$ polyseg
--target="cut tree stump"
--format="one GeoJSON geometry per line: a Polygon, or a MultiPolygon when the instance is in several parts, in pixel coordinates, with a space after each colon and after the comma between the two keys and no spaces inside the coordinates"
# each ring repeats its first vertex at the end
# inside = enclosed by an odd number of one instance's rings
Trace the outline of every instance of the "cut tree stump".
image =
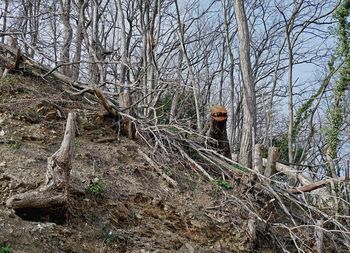
{"type": "Polygon", "coordinates": [[[68,204],[68,191],[70,174],[73,142],[75,135],[75,131],[76,117],[75,113],[69,113],[68,116],[64,137],[60,147],[51,157],[48,157],[48,161],[46,175],[46,181],[44,186],[32,192],[27,192],[15,195],[8,199],[6,203],[7,207],[14,209],[18,215],[23,217],[24,219],[26,215],[29,220],[41,220],[41,217],[49,217],[50,220],[63,223],[66,217],[68,204]]]}
{"type": "Polygon", "coordinates": [[[279,154],[278,148],[274,147],[270,147],[268,151],[268,156],[267,163],[265,169],[264,175],[267,177],[269,177],[276,173],[276,161],[278,160],[279,154]]]}
{"type": "Polygon", "coordinates": [[[135,127],[134,123],[129,116],[134,116],[134,112],[132,108],[132,99],[129,92],[124,92],[119,94],[119,107],[121,111],[121,112],[125,113],[122,117],[121,126],[121,130],[122,134],[126,136],[130,139],[135,139],[136,128],[135,127]]]}
{"type": "Polygon", "coordinates": [[[264,172],[263,165],[263,151],[264,147],[263,144],[255,144],[254,149],[254,154],[253,169],[261,174],[265,173],[264,172]]]}
{"type": "Polygon", "coordinates": [[[216,105],[211,108],[210,113],[210,124],[209,137],[213,138],[217,142],[215,143],[211,143],[211,146],[215,149],[221,154],[230,159],[231,159],[231,153],[226,129],[227,115],[227,111],[225,107],[224,106],[216,105]]]}

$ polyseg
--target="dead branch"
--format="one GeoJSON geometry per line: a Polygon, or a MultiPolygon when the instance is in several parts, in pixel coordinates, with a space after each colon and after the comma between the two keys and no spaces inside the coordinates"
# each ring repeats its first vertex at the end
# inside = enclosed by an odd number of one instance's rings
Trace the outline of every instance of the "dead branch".
{"type": "MultiPolygon", "coordinates": [[[[293,170],[288,166],[281,163],[276,162],[275,167],[278,172],[281,172],[289,177],[297,179],[302,185],[306,185],[312,183],[312,180],[303,175],[298,171],[293,170]]],[[[266,168],[267,163],[267,159],[264,158],[263,160],[263,164],[266,168]]]]}
{"type": "Polygon", "coordinates": [[[297,193],[310,192],[320,188],[324,187],[328,184],[334,182],[340,183],[345,181],[346,178],[345,177],[341,177],[336,179],[335,178],[331,178],[308,184],[300,187],[288,189],[288,192],[293,193],[297,193]]]}
{"type": "Polygon", "coordinates": [[[150,157],[140,150],[138,150],[139,155],[141,155],[156,171],[164,180],[174,187],[177,187],[177,182],[164,173],[162,169],[158,167],[158,165],[153,162],[153,161],[150,157]]]}

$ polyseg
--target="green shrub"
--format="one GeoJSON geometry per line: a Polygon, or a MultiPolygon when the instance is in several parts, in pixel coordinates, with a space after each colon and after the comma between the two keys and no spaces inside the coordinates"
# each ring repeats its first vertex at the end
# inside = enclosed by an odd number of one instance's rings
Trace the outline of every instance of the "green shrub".
{"type": "Polygon", "coordinates": [[[114,242],[117,238],[117,236],[114,231],[110,228],[106,226],[105,225],[102,229],[102,235],[103,243],[106,243],[104,244],[109,245],[114,242]]]}
{"type": "Polygon", "coordinates": [[[19,142],[15,142],[13,143],[9,143],[7,146],[9,150],[17,151],[18,150],[22,147],[22,144],[19,142]]]}
{"type": "Polygon", "coordinates": [[[92,182],[91,183],[88,189],[89,192],[95,195],[99,195],[103,193],[104,189],[104,185],[102,180],[101,179],[97,179],[92,182]]]}
{"type": "Polygon", "coordinates": [[[225,181],[225,180],[219,179],[221,180],[216,180],[215,183],[216,185],[226,190],[230,189],[231,187],[228,182],[225,181]]]}
{"type": "Polygon", "coordinates": [[[9,243],[8,245],[2,246],[0,246],[0,253],[12,253],[13,251],[12,247],[9,243]]]}

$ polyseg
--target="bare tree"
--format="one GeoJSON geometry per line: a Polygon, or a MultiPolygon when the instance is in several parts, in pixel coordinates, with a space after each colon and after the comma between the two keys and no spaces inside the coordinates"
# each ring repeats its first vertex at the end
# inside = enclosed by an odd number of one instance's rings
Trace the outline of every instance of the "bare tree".
{"type": "Polygon", "coordinates": [[[69,63],[70,61],[70,47],[72,42],[73,32],[70,22],[71,4],[71,0],[60,0],[60,3],[62,14],[61,14],[63,26],[64,27],[63,31],[63,35],[64,39],[63,46],[61,53],[60,59],[61,63],[65,64],[67,65],[63,66],[62,70],[63,74],[68,75],[70,75],[70,66],[66,64],[69,63]]]}
{"type": "Polygon", "coordinates": [[[198,131],[201,131],[202,127],[202,121],[200,111],[200,107],[199,109],[200,103],[199,99],[200,88],[197,81],[195,79],[194,71],[193,71],[191,63],[186,49],[184,35],[185,37],[185,24],[181,19],[179,8],[177,0],[174,0],[176,8],[177,18],[179,29],[179,35],[181,48],[184,58],[185,62],[186,62],[189,73],[192,89],[193,87],[193,94],[195,105],[196,114],[197,122],[197,127],[198,131]]]}
{"type": "MultiPolygon", "coordinates": [[[[4,0],[4,8],[2,12],[1,13],[0,19],[1,17],[3,21],[2,22],[2,32],[4,32],[5,33],[7,29],[7,18],[8,14],[9,0],[4,0]]],[[[3,34],[1,37],[1,42],[4,43],[5,41],[5,37],[3,34]]]]}
{"type": "Polygon", "coordinates": [[[78,13],[78,17],[76,29],[75,34],[75,46],[76,50],[75,51],[74,60],[75,64],[72,67],[72,74],[73,78],[77,80],[79,77],[80,69],[80,65],[82,50],[82,45],[84,37],[83,35],[84,31],[85,19],[84,14],[86,9],[88,5],[88,0],[75,0],[75,4],[77,5],[78,13]]]}
{"type": "Polygon", "coordinates": [[[234,0],[234,5],[235,13],[237,24],[239,41],[240,61],[241,68],[243,80],[243,125],[241,142],[240,147],[239,161],[243,164],[248,167],[252,167],[252,149],[255,135],[256,121],[255,103],[256,103],[254,82],[253,77],[250,56],[249,30],[248,27],[247,18],[245,13],[244,4],[243,0],[234,0]]]}

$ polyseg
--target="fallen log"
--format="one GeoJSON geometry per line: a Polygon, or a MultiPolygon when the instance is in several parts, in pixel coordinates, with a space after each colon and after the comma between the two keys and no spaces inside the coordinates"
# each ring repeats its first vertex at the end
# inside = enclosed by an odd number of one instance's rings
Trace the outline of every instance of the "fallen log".
{"type": "MultiPolygon", "coordinates": [[[[69,113],[68,115],[64,137],[60,147],[52,156],[48,158],[47,162],[46,181],[44,186],[36,190],[15,195],[8,199],[6,203],[7,207],[14,209],[19,216],[37,216],[38,214],[41,216],[51,216],[58,222],[64,222],[66,215],[69,202],[68,197],[69,177],[70,179],[71,163],[73,142],[75,135],[75,131],[76,117],[75,113],[69,113]]],[[[33,217],[33,219],[40,219],[40,217],[33,217]]]]}
{"type": "Polygon", "coordinates": [[[345,177],[341,177],[339,178],[331,178],[323,180],[322,180],[299,187],[293,188],[288,189],[288,192],[293,193],[300,194],[304,192],[310,192],[326,186],[328,184],[333,182],[337,182],[340,183],[346,181],[345,177]]]}
{"type": "MultiPolygon", "coordinates": [[[[307,185],[313,182],[312,180],[303,175],[299,171],[295,171],[293,170],[288,166],[281,163],[276,162],[275,164],[275,168],[277,171],[282,173],[288,176],[289,177],[296,179],[303,185],[307,185]]],[[[263,159],[263,166],[267,167],[268,160],[264,158],[263,159]]]]}

